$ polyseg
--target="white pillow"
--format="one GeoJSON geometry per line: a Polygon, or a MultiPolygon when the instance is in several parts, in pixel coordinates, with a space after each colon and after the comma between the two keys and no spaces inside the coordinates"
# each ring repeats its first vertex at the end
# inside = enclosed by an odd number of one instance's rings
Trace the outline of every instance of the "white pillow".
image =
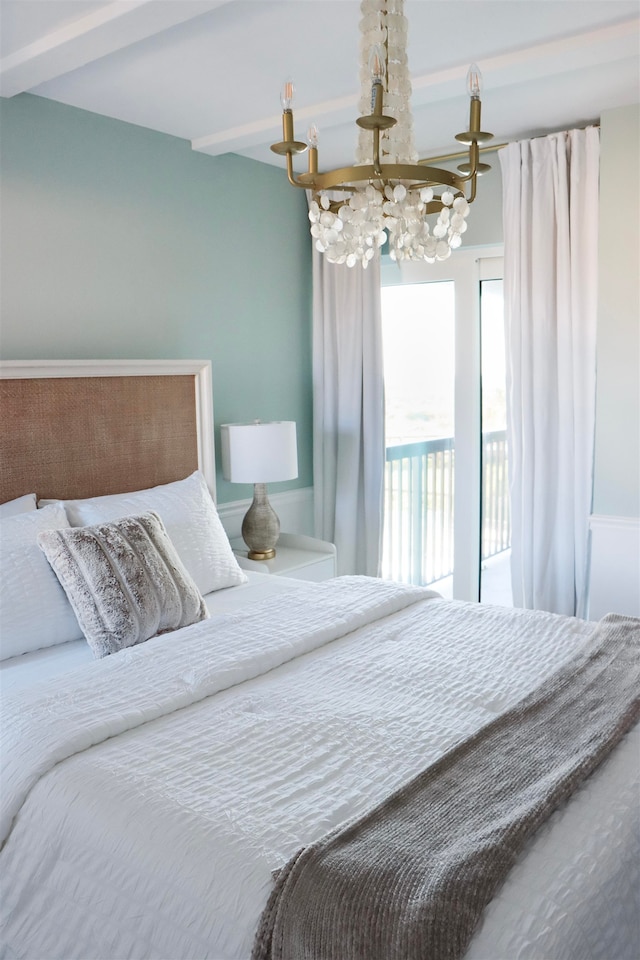
{"type": "Polygon", "coordinates": [[[31,493],[9,501],[0,504],[0,519],[2,519],[37,510],[35,493],[31,493]]]}
{"type": "Polygon", "coordinates": [[[38,649],[82,638],[83,634],[70,604],[54,573],[38,545],[37,536],[43,531],[69,527],[63,506],[57,504],[38,510],[0,519],[0,659],[5,659],[38,649]]]}
{"type": "Polygon", "coordinates": [[[71,527],[90,526],[150,511],[156,512],[162,520],[166,530],[182,562],[202,595],[222,588],[245,583],[247,578],[237,562],[202,474],[198,470],[186,479],[144,490],[83,500],[62,500],[71,527]]]}

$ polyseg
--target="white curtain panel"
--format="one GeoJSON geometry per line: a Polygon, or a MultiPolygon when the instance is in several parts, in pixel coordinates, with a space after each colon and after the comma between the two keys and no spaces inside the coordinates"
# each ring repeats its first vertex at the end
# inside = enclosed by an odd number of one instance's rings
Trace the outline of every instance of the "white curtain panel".
{"type": "Polygon", "coordinates": [[[512,582],[514,605],[583,617],[586,607],[588,542],[588,522],[592,499],[595,405],[598,219],[599,130],[593,127],[511,144],[499,152],[503,178],[505,269],[504,277],[507,354],[508,433],[512,518],[512,582]]]}
{"type": "Polygon", "coordinates": [[[315,248],[313,254],[313,385],[314,407],[314,491],[316,535],[336,544],[338,574],[380,575],[385,450],[384,441],[384,401],[379,258],[375,258],[366,269],[328,263],[315,248]]]}

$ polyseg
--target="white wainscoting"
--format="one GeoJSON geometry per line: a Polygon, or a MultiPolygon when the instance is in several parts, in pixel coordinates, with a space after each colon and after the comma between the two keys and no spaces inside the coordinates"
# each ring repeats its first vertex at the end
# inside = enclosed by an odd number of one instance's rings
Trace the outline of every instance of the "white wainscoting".
{"type": "MultiPolygon", "coordinates": [[[[314,530],[313,503],[313,488],[302,488],[281,492],[273,491],[269,486],[268,493],[269,499],[280,520],[281,528],[283,532],[313,536],[314,530]]],[[[218,511],[220,518],[229,538],[233,539],[241,537],[241,526],[243,518],[250,506],[251,500],[247,499],[218,504],[218,511]]]]}
{"type": "Polygon", "coordinates": [[[598,620],[607,613],[614,612],[640,617],[640,518],[633,518],[599,515],[592,515],[589,520],[591,545],[590,560],[589,620],[598,620]]]}

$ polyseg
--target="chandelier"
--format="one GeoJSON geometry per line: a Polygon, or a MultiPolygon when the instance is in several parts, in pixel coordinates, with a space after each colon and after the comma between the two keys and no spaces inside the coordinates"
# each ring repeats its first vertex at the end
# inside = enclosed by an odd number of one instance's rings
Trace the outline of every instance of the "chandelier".
{"type": "Polygon", "coordinates": [[[492,138],[492,134],[481,131],[481,74],[475,65],[470,66],[467,78],[470,105],[468,130],[456,135],[456,140],[469,147],[467,162],[458,166],[457,173],[420,163],[414,146],[410,80],[407,59],[407,19],[403,12],[404,0],[361,0],[360,41],[361,116],[355,121],[360,129],[354,165],[325,172],[318,171],[318,129],[314,124],[308,130],[308,144],[295,140],[292,106],[294,90],[292,81],[285,82],[281,95],[283,138],[270,149],[285,158],[289,183],[311,191],[309,218],[316,247],[330,262],[365,267],[387,240],[392,260],[446,260],[461,243],[471,203],[475,200],[477,176],[491,168],[479,160],[479,144],[492,138]],[[308,172],[296,175],[293,168],[293,156],[308,151],[308,172]]]}

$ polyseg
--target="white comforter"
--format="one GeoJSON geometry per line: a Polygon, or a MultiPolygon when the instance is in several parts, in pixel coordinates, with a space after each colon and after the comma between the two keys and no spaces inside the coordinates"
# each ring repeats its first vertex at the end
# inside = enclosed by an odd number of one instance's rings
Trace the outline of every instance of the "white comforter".
{"type": "MultiPolygon", "coordinates": [[[[248,958],[257,921],[271,888],[271,874],[299,847],[370,805],[535,686],[582,643],[591,625],[558,617],[441,601],[424,590],[357,578],[346,578],[248,606],[245,612],[220,616],[123,652],[5,702],[2,792],[2,953],[6,958],[167,958],[248,958]]],[[[638,731],[633,731],[607,762],[538,835],[487,913],[467,955],[472,960],[501,960],[530,957],[619,960],[636,955],[639,846],[637,834],[638,731]]]]}

